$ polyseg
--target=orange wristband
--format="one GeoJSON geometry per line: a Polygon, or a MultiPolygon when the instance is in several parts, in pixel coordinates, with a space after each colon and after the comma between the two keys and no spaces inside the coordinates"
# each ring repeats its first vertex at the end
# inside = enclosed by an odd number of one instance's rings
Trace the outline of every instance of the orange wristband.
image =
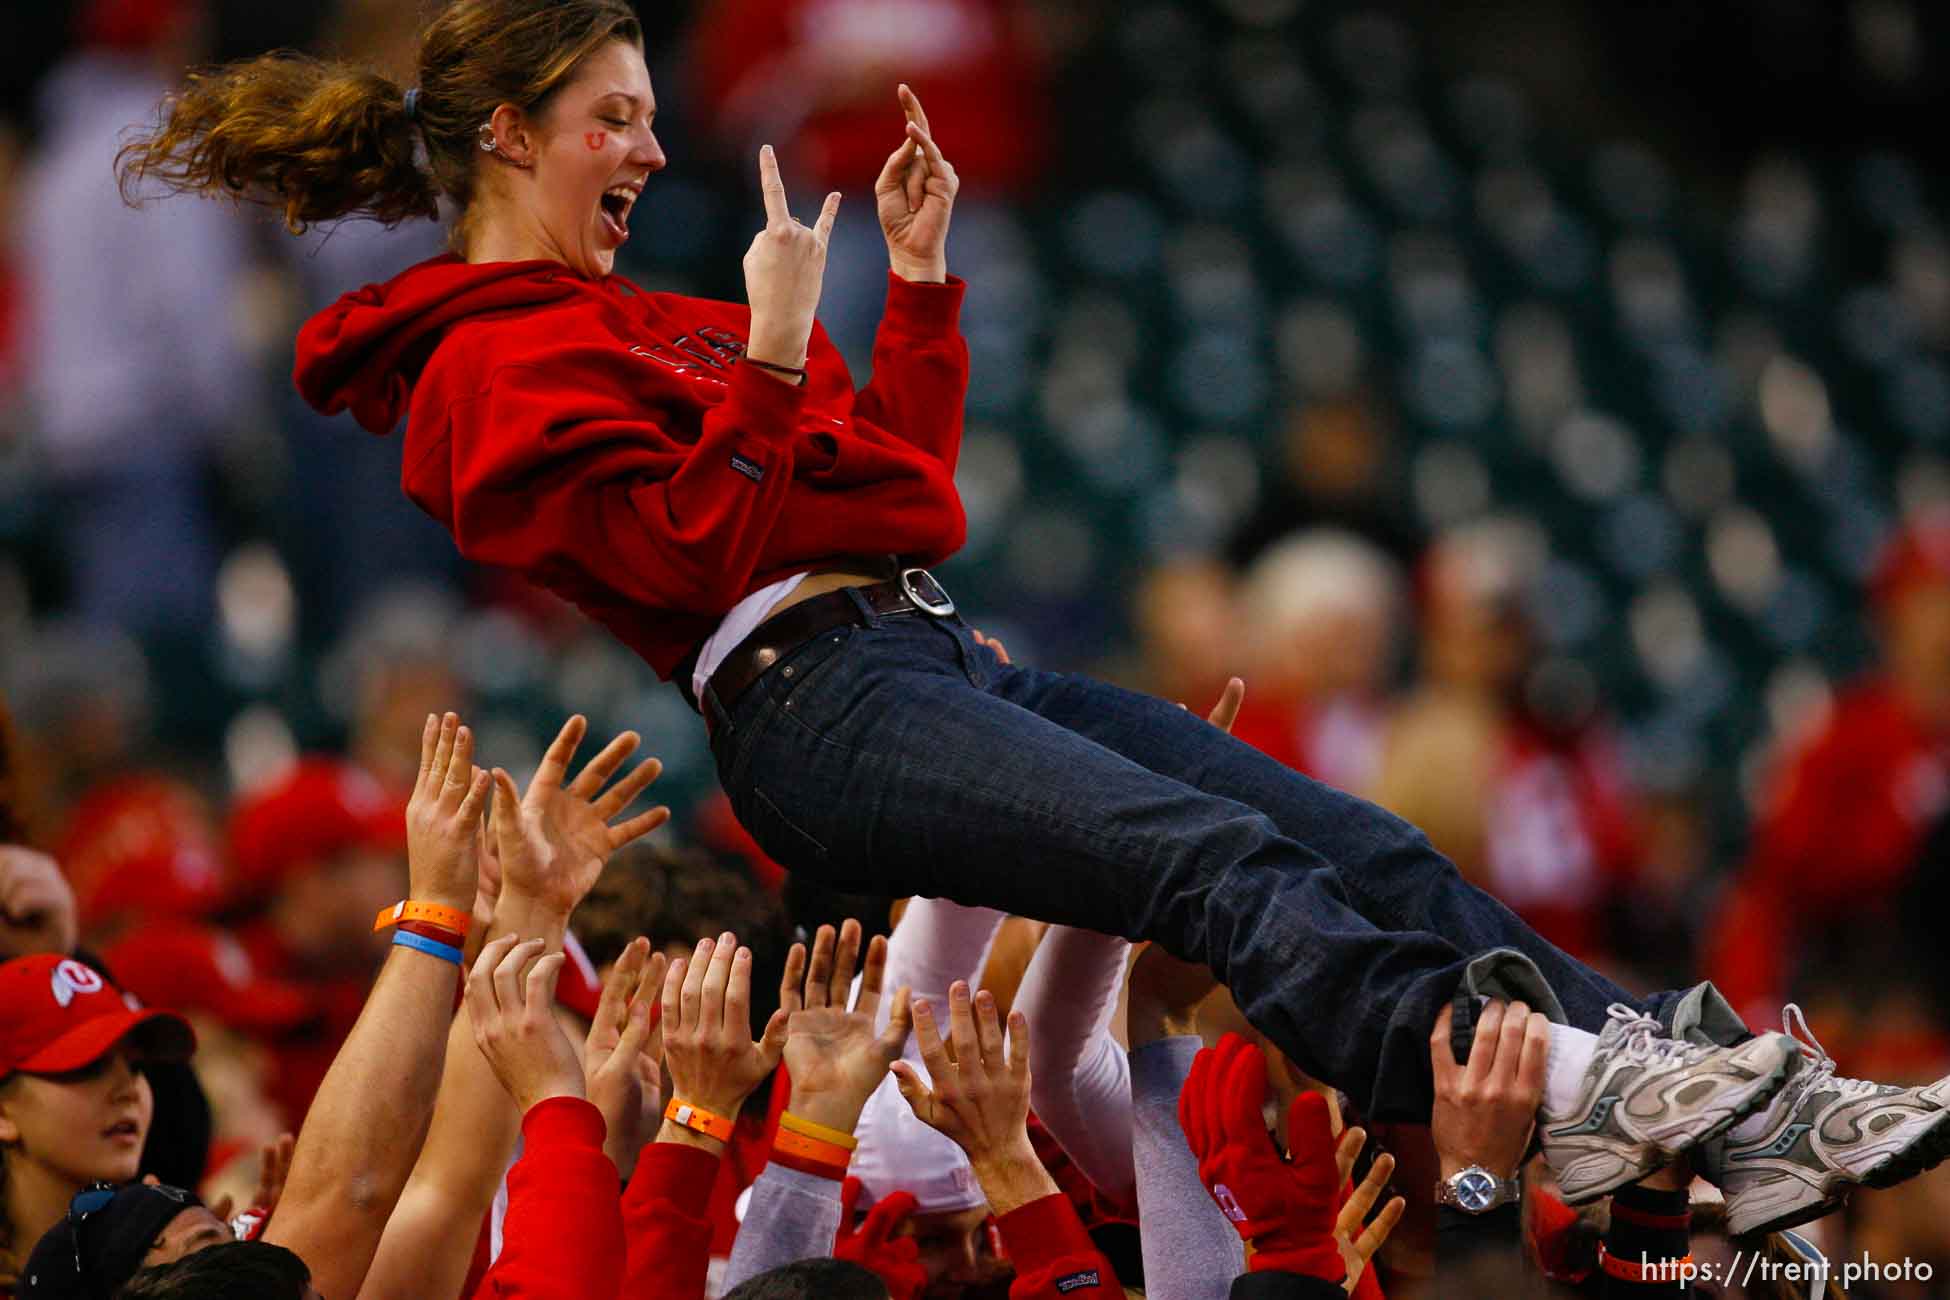
{"type": "Polygon", "coordinates": [[[849,1154],[858,1147],[858,1139],[852,1135],[806,1119],[789,1111],[782,1111],[779,1120],[779,1128],[836,1148],[841,1152],[849,1154]]]}
{"type": "Polygon", "coordinates": [[[440,904],[407,900],[384,909],[379,913],[374,926],[376,932],[406,921],[425,922],[454,932],[465,938],[471,925],[471,915],[460,909],[440,904]]]}
{"type": "Polygon", "coordinates": [[[789,1167],[838,1179],[844,1178],[852,1153],[846,1148],[789,1130],[782,1125],[775,1134],[772,1150],[772,1159],[789,1167]]]}
{"type": "Polygon", "coordinates": [[[734,1124],[732,1120],[673,1097],[666,1107],[664,1117],[672,1122],[728,1144],[734,1135],[734,1124]]]}

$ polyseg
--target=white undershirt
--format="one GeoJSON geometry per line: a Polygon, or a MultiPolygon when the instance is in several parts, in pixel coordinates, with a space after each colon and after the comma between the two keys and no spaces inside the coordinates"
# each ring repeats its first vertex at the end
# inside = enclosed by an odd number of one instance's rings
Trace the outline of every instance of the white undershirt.
{"type": "Polygon", "coordinates": [[[797,574],[766,586],[746,596],[729,610],[700,650],[692,675],[693,696],[701,702],[706,685],[712,675],[734,649],[763,622],[774,607],[789,596],[811,573],[797,574]]]}

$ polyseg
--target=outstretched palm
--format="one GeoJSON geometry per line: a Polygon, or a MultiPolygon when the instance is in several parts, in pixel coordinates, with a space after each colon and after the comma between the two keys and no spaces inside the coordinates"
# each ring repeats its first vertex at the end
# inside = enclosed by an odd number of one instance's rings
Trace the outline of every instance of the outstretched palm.
{"type": "Polygon", "coordinates": [[[788,1015],[784,1058],[793,1082],[795,1108],[804,1110],[815,1096],[837,1108],[841,1118],[854,1119],[902,1051],[911,1023],[907,988],[897,991],[886,1029],[875,1029],[888,957],[886,939],[876,936],[869,945],[858,998],[851,1010],[847,1005],[854,969],[861,947],[861,926],[849,918],[836,935],[831,926],[821,927],[815,936],[809,972],[805,947],[795,944],[789,955],[781,988],[781,1007],[788,1015]]]}
{"type": "Polygon", "coordinates": [[[598,753],[567,786],[562,785],[568,765],[586,731],[586,720],[579,715],[569,718],[548,750],[524,794],[517,794],[512,778],[502,768],[494,771],[496,797],[491,819],[505,888],[546,901],[566,915],[590,891],[611,853],[668,821],[670,811],[662,806],[612,825],[613,820],[662,773],[660,761],[646,758],[606,792],[601,788],[641,743],[635,732],[623,732],[598,753]]]}

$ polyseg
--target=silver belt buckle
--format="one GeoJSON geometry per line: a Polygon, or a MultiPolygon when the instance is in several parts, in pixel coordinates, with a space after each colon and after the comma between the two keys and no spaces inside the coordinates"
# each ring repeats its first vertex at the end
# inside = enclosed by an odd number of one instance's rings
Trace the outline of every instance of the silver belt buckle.
{"type": "Polygon", "coordinates": [[[910,567],[900,571],[899,580],[902,590],[915,605],[924,611],[937,617],[948,617],[956,613],[955,603],[927,570],[919,567],[910,567]]]}

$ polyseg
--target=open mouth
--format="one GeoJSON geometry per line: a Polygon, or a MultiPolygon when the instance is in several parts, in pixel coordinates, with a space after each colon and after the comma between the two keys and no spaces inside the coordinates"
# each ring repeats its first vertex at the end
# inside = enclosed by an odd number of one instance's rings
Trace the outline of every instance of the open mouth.
{"type": "Polygon", "coordinates": [[[139,1139],[141,1135],[140,1126],[133,1120],[123,1120],[111,1126],[104,1131],[104,1136],[113,1139],[139,1139]]]}
{"type": "Polygon", "coordinates": [[[605,227],[613,240],[619,245],[628,239],[628,217],[637,196],[637,191],[628,185],[619,185],[611,188],[602,195],[599,205],[605,227]]]}

